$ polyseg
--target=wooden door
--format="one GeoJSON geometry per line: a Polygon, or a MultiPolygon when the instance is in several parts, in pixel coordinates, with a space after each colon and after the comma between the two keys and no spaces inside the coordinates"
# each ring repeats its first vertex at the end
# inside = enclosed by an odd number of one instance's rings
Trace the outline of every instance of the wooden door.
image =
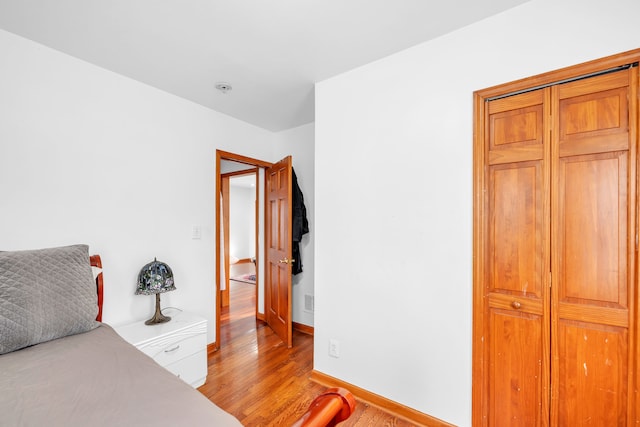
{"type": "Polygon", "coordinates": [[[483,335],[488,337],[484,354],[486,371],[483,388],[486,398],[484,411],[488,425],[507,426],[539,426],[547,424],[549,405],[544,396],[548,394],[549,370],[550,321],[548,284],[549,258],[548,180],[549,164],[547,109],[548,89],[528,93],[490,102],[486,111],[488,123],[488,143],[486,149],[488,180],[484,203],[489,214],[486,219],[486,265],[484,286],[486,323],[483,335]]]}
{"type": "MultiPolygon", "coordinates": [[[[557,73],[566,82],[542,84],[529,92],[521,83],[504,85],[508,90],[525,89],[503,98],[476,94],[474,253],[474,354],[473,425],[478,426],[627,426],[638,422],[637,370],[640,365],[638,350],[637,231],[636,223],[637,66],[622,70],[567,82],[568,68],[557,73]]],[[[597,65],[596,61],[576,68],[576,74],[590,74],[597,65]]],[[[553,72],[531,81],[553,80],[553,72]]],[[[496,87],[485,92],[496,95],[496,87]]]]}
{"type": "Polygon", "coordinates": [[[628,398],[633,385],[629,383],[630,341],[630,297],[633,293],[633,250],[635,239],[635,177],[635,168],[629,161],[636,153],[630,142],[629,109],[630,81],[636,74],[634,70],[622,71],[553,87],[553,105],[558,108],[554,121],[554,161],[553,172],[558,178],[552,201],[552,253],[552,311],[553,350],[552,365],[552,424],[562,426],[592,425],[597,426],[628,426],[628,398]]]}
{"type": "Polygon", "coordinates": [[[267,226],[265,235],[266,243],[265,313],[266,321],[278,336],[290,347],[292,346],[291,274],[292,252],[292,212],[292,164],[291,155],[265,170],[266,180],[266,213],[265,217],[267,226]]]}

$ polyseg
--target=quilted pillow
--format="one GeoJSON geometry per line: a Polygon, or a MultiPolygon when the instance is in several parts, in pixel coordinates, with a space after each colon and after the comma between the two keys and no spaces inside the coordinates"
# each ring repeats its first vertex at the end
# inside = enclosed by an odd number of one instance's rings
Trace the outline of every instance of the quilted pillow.
{"type": "Polygon", "coordinates": [[[96,287],[90,263],[87,245],[74,245],[65,247],[9,252],[0,252],[0,354],[7,353],[21,348],[62,337],[89,331],[99,325],[95,320],[98,311],[97,302],[96,287]]]}

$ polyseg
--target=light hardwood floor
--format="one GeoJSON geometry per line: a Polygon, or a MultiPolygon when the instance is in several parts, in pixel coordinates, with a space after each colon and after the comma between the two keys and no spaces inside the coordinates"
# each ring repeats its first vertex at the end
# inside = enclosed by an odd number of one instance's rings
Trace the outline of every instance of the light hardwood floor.
{"type": "MultiPolygon", "coordinates": [[[[316,395],[324,391],[325,387],[309,380],[313,365],[313,336],[294,331],[292,349],[287,349],[269,327],[255,319],[255,285],[232,281],[230,292],[230,307],[222,311],[221,318],[221,349],[210,356],[207,382],[198,389],[214,403],[235,416],[246,426],[288,426],[300,417],[316,395]]],[[[355,413],[339,426],[391,426],[406,427],[415,425],[358,400],[355,413]]]]}

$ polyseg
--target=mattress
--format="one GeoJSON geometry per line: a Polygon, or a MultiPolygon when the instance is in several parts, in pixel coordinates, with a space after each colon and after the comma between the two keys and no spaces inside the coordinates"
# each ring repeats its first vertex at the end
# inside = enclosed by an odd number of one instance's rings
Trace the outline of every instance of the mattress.
{"type": "Polygon", "coordinates": [[[238,420],[212,403],[200,393],[159,365],[152,359],[124,340],[108,325],[102,324],[98,328],[84,333],[69,336],[29,347],[0,356],[0,424],[15,426],[200,426],[233,427],[241,426],[238,420]]]}

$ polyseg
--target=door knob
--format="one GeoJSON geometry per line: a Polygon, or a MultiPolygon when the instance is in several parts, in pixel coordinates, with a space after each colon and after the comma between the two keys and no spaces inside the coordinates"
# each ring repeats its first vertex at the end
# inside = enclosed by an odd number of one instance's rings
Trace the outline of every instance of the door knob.
{"type": "Polygon", "coordinates": [[[285,257],[286,258],[282,258],[284,259],[279,260],[279,263],[290,264],[295,262],[295,259],[289,259],[285,257]]]}

